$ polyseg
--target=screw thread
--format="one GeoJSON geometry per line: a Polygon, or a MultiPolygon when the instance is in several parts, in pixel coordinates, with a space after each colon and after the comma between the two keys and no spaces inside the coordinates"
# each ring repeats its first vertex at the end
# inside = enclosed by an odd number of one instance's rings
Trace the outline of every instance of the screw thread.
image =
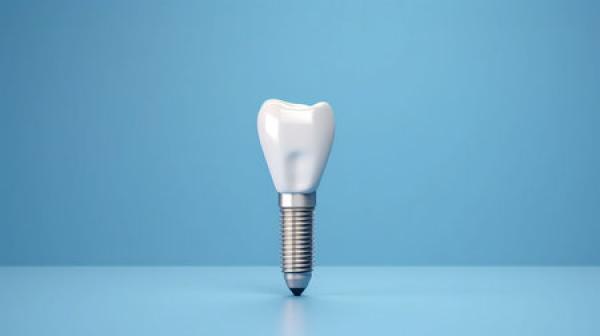
{"type": "Polygon", "coordinates": [[[314,207],[299,207],[289,208],[281,207],[282,261],[282,271],[287,273],[290,272],[311,272],[313,261],[313,227],[314,207]]]}

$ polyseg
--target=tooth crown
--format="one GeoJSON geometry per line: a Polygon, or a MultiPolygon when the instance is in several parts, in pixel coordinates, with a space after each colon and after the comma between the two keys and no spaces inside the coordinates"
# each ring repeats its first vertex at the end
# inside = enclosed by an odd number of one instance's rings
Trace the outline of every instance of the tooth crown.
{"type": "Polygon", "coordinates": [[[321,175],[325,168],[333,140],[335,124],[332,109],[328,103],[322,102],[312,105],[294,104],[275,99],[269,99],[263,103],[258,116],[257,124],[260,142],[274,183],[278,193],[310,193],[317,189],[321,175]]]}

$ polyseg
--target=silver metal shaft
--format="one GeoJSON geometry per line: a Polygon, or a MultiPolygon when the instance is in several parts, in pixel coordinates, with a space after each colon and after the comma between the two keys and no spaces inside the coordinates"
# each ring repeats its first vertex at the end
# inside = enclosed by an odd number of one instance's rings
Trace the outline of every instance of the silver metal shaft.
{"type": "Polygon", "coordinates": [[[309,194],[293,193],[279,193],[279,202],[281,213],[282,247],[282,269],[287,286],[295,296],[301,295],[308,285],[312,275],[313,257],[313,220],[314,210],[316,203],[316,193],[309,194]]]}

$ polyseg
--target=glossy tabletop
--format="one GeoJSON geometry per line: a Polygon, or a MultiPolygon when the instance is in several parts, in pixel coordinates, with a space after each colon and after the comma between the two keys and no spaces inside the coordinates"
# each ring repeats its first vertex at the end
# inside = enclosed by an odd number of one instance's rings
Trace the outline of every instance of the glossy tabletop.
{"type": "Polygon", "coordinates": [[[600,335],[600,268],[585,267],[321,267],[316,269],[310,286],[302,297],[293,297],[285,287],[279,269],[272,267],[0,267],[0,335],[336,335],[600,335]]]}

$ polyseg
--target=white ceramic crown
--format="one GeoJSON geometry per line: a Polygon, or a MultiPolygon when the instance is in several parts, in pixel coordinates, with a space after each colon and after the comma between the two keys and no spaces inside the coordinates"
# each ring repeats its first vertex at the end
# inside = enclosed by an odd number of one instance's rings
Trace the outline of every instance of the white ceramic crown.
{"type": "Polygon", "coordinates": [[[257,125],[260,141],[276,190],[281,193],[311,193],[317,189],[321,176],[325,168],[333,140],[335,128],[333,110],[327,102],[320,102],[313,105],[295,104],[275,99],[269,99],[263,103],[258,115],[257,125]]]}

